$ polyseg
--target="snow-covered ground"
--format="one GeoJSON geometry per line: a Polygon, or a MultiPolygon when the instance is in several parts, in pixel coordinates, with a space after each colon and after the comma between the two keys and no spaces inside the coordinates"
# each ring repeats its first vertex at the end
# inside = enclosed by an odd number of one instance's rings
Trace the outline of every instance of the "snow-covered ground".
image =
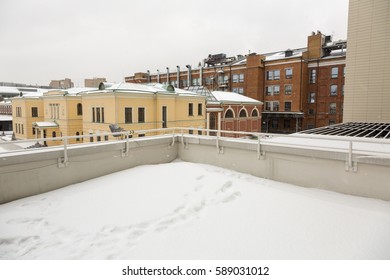
{"type": "Polygon", "coordinates": [[[168,164],[141,166],[91,180],[48,193],[0,205],[0,259],[390,259],[390,202],[346,195],[315,189],[308,189],[264,179],[208,165],[176,161],[168,164]]]}

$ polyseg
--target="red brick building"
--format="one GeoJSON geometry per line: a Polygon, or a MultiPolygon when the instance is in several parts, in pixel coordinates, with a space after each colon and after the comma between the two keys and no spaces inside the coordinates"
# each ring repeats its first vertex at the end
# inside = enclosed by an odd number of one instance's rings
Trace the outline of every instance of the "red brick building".
{"type": "MultiPolygon", "coordinates": [[[[261,124],[261,115],[263,103],[257,100],[231,92],[215,91],[211,93],[215,100],[216,101],[207,102],[207,123],[210,129],[215,130],[219,128],[222,130],[233,131],[260,132],[261,124]]],[[[240,135],[236,135],[234,136],[240,137],[240,135]]]]}
{"type": "Polygon", "coordinates": [[[174,71],[168,68],[164,72],[157,70],[156,74],[144,73],[137,73],[133,76],[125,77],[126,82],[135,82],[146,83],[150,82],[169,83],[177,87],[183,88],[191,86],[204,86],[213,91],[230,91],[264,102],[262,113],[262,124],[261,128],[262,132],[289,133],[336,123],[342,122],[343,95],[346,49],[346,41],[332,42],[331,37],[323,35],[321,32],[313,33],[309,37],[305,48],[262,54],[253,53],[245,56],[228,57],[224,54],[210,55],[204,60],[201,66],[193,68],[188,64],[184,69],[177,66],[174,71]]]}

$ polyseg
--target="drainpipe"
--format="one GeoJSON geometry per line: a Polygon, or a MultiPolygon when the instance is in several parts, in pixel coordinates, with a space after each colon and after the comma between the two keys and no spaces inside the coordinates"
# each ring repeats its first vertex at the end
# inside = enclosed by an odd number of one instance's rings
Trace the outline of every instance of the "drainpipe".
{"type": "Polygon", "coordinates": [[[187,81],[187,85],[188,87],[191,86],[191,67],[190,65],[186,65],[186,66],[188,70],[187,81]]]}
{"type": "Polygon", "coordinates": [[[177,68],[177,87],[180,88],[180,66],[176,66],[177,68]]]}
{"type": "Polygon", "coordinates": [[[170,84],[169,79],[169,67],[166,67],[167,71],[167,79],[166,80],[168,86],[170,84]]]}
{"type": "Polygon", "coordinates": [[[147,70],[147,82],[150,83],[151,79],[150,80],[151,76],[150,78],[150,72],[151,71],[147,70]]]}
{"type": "Polygon", "coordinates": [[[160,83],[160,73],[158,68],[157,71],[157,83],[160,83]]]}

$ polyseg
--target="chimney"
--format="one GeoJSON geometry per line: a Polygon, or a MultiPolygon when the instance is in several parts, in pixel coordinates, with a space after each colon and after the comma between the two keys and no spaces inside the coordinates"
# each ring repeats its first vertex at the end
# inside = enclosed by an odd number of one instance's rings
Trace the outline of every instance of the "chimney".
{"type": "Polygon", "coordinates": [[[186,65],[186,66],[188,70],[187,81],[187,85],[188,87],[191,86],[191,67],[190,65],[186,65]]]}
{"type": "Polygon", "coordinates": [[[157,83],[160,83],[160,73],[158,68],[157,71],[157,83]]]}
{"type": "Polygon", "coordinates": [[[170,84],[169,77],[169,67],[166,67],[167,71],[167,76],[166,81],[168,86],[170,84]]]}

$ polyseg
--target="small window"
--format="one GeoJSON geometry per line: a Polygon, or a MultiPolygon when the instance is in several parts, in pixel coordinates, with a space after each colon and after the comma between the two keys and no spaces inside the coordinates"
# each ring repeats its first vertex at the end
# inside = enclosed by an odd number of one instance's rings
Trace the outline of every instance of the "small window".
{"type": "Polygon", "coordinates": [[[316,69],[311,69],[310,72],[309,83],[316,83],[316,69]]]}
{"type": "Polygon", "coordinates": [[[245,109],[241,109],[241,111],[239,113],[239,117],[242,118],[246,118],[247,117],[247,113],[245,109]]]}
{"type": "Polygon", "coordinates": [[[101,113],[100,115],[101,109],[102,108],[98,107],[96,109],[96,122],[99,123],[100,123],[101,119],[101,113]]]}
{"type": "Polygon", "coordinates": [[[203,115],[203,104],[202,103],[198,103],[198,115],[201,116],[203,115]]]}
{"type": "Polygon", "coordinates": [[[315,103],[316,95],[314,92],[312,92],[309,94],[308,103],[315,103]]]}
{"type": "Polygon", "coordinates": [[[52,138],[56,138],[56,132],[54,130],[52,133],[52,138]]]}
{"type": "MultiPolygon", "coordinates": [[[[81,134],[78,132],[76,132],[76,136],[80,136],[79,135],[81,134]]],[[[77,137],[76,140],[78,142],[81,140],[79,139],[81,138],[77,137]]]]}
{"type": "Polygon", "coordinates": [[[77,105],[77,115],[80,116],[82,115],[82,105],[83,104],[79,103],[77,105]]]}
{"type": "Polygon", "coordinates": [[[188,114],[189,116],[193,116],[193,103],[189,103],[188,106],[188,114]]]}
{"type": "Polygon", "coordinates": [[[333,96],[337,96],[337,85],[331,85],[330,90],[330,95],[333,96]]]}
{"type": "Polygon", "coordinates": [[[225,118],[233,118],[234,116],[233,111],[230,109],[228,109],[225,113],[225,118]]]}
{"type": "Polygon", "coordinates": [[[138,123],[145,123],[145,108],[141,107],[139,108],[138,109],[138,123]]]}
{"type": "Polygon", "coordinates": [[[292,85],[285,85],[285,95],[291,95],[292,93],[292,85]]]}
{"type": "Polygon", "coordinates": [[[332,114],[336,114],[337,108],[337,104],[333,102],[334,103],[330,103],[329,106],[329,113],[332,114]]]}
{"type": "Polygon", "coordinates": [[[274,70],[273,77],[274,80],[279,80],[280,78],[280,70],[274,70]]]}
{"type": "Polygon", "coordinates": [[[289,112],[291,111],[292,103],[291,101],[285,101],[284,104],[284,108],[285,106],[284,111],[289,112]]]}
{"type": "Polygon", "coordinates": [[[130,123],[134,122],[132,120],[132,108],[125,108],[125,123],[130,123]]]}
{"type": "Polygon", "coordinates": [[[287,68],[289,69],[285,69],[285,75],[286,79],[291,79],[293,75],[293,69],[291,68],[287,68]]]}
{"type": "Polygon", "coordinates": [[[32,116],[33,117],[38,117],[38,107],[33,107],[31,108],[32,116]]]}
{"type": "Polygon", "coordinates": [[[338,67],[333,67],[331,70],[331,78],[338,78],[338,67]]]}
{"type": "Polygon", "coordinates": [[[273,80],[273,71],[267,71],[266,74],[267,80],[273,80]]]}
{"type": "Polygon", "coordinates": [[[276,95],[280,93],[280,86],[279,85],[275,85],[273,88],[273,94],[276,95]]]}

